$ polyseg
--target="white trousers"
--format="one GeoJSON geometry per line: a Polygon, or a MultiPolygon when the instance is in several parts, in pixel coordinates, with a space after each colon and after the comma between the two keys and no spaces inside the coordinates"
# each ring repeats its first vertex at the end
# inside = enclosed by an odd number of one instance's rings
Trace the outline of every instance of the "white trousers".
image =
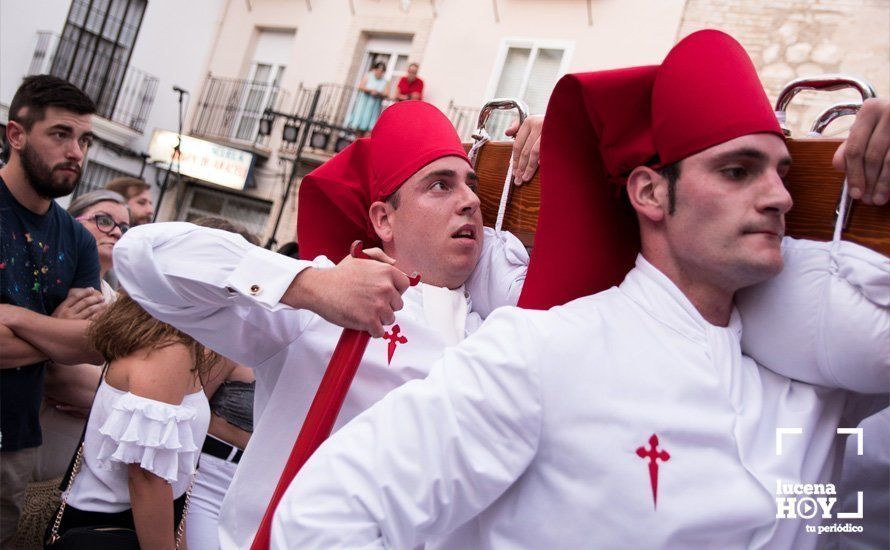
{"type": "Polygon", "coordinates": [[[195,483],[190,498],[188,514],[186,521],[186,539],[189,550],[217,550],[219,546],[218,521],[221,504],[236,471],[237,464],[206,454],[202,453],[195,483]]]}

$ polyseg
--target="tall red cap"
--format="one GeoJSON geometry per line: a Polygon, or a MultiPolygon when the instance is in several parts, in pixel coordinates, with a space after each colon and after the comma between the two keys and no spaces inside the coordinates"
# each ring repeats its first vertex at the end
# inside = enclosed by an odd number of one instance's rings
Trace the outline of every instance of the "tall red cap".
{"type": "Polygon", "coordinates": [[[446,156],[456,156],[469,161],[454,127],[444,114],[431,104],[419,101],[407,101],[394,104],[382,112],[369,138],[359,139],[334,157],[304,177],[299,189],[297,235],[301,257],[308,260],[322,254],[337,262],[347,255],[351,242],[361,239],[366,247],[379,246],[380,242],[370,222],[368,211],[373,202],[384,199],[393,193],[409,178],[429,163],[446,156]]]}
{"type": "Polygon", "coordinates": [[[713,146],[744,135],[759,133],[772,133],[784,139],[784,135],[750,58],[741,45],[729,35],[716,30],[705,30],[689,35],[671,50],[658,70],[652,93],[652,132],[657,154],[662,164],[671,164],[713,146]]]}
{"type": "Polygon", "coordinates": [[[395,104],[383,111],[371,134],[371,159],[375,176],[372,191],[372,201],[381,200],[394,192],[409,178],[426,165],[440,158],[451,156],[460,157],[470,164],[469,160],[454,126],[444,114],[431,104],[421,101],[403,101],[395,104]]]}
{"type": "Polygon", "coordinates": [[[635,167],[643,165],[656,166],[673,163],[708,148],[744,135],[766,132],[783,135],[751,61],[739,43],[723,32],[708,30],[693,33],[675,46],[660,65],[563,76],[552,94],[545,119],[541,144],[541,205],[534,251],[519,306],[543,310],[617,285],[629,271],[640,248],[638,226],[635,213],[618,187],[635,167]]]}

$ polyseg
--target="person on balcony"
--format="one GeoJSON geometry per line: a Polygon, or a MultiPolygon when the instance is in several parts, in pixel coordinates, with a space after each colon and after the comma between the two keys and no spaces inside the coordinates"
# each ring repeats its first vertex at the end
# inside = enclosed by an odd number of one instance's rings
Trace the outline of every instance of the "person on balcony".
{"type": "Polygon", "coordinates": [[[382,102],[389,94],[388,82],[385,76],[386,65],[382,62],[376,62],[368,73],[362,79],[358,88],[359,92],[357,96],[352,110],[347,120],[346,125],[354,130],[359,138],[367,136],[379,117],[382,107],[382,102]]]}
{"type": "Polygon", "coordinates": [[[417,76],[419,68],[418,62],[409,63],[406,75],[401,78],[397,84],[393,98],[395,101],[416,100],[422,100],[424,84],[423,80],[417,76]]]}

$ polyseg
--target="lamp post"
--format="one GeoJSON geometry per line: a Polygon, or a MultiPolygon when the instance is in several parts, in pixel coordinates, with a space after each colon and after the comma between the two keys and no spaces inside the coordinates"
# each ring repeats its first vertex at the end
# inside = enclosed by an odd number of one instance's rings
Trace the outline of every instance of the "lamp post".
{"type": "Polygon", "coordinates": [[[320,85],[314,92],[307,115],[303,116],[284,113],[269,109],[265,110],[259,124],[259,135],[270,135],[275,118],[281,117],[286,119],[282,132],[282,140],[288,143],[298,143],[285,190],[281,198],[273,229],[264,247],[270,250],[277,241],[276,236],[286,203],[297,178],[298,170],[303,158],[303,153],[307,144],[316,149],[326,149],[330,141],[331,133],[336,131],[340,133],[335,143],[335,152],[339,152],[354,141],[348,137],[353,132],[347,128],[315,119],[322,90],[320,85]]]}

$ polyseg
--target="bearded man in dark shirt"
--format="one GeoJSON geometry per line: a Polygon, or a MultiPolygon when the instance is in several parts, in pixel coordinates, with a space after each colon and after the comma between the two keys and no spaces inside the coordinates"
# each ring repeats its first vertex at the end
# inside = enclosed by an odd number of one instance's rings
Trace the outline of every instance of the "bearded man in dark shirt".
{"type": "Polygon", "coordinates": [[[101,361],[97,354],[88,344],[84,335],[90,318],[103,309],[99,285],[99,266],[96,242],[89,232],[52,199],[71,194],[80,180],[83,161],[93,138],[91,118],[96,109],[91,99],[69,82],[47,75],[27,76],[11,101],[7,131],[9,162],[0,169],[0,350],[0,517],[0,547],[4,547],[15,532],[30,474],[42,436],[38,417],[43,390],[44,364],[48,360],[66,364],[101,361]]]}

